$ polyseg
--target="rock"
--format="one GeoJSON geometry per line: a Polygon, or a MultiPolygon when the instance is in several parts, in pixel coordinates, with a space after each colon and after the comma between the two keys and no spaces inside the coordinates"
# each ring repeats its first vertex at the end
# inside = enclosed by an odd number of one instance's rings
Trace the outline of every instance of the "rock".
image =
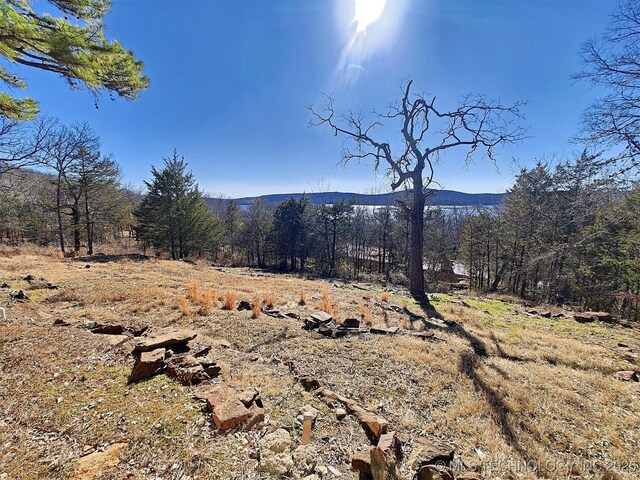
{"type": "Polygon", "coordinates": [[[238,303],[237,308],[237,310],[240,311],[252,310],[252,305],[249,301],[243,300],[242,300],[238,303]]]}
{"type": "Polygon", "coordinates": [[[21,290],[17,291],[13,291],[9,293],[9,295],[10,299],[20,301],[27,301],[31,299],[21,290]]]}
{"type": "Polygon", "coordinates": [[[111,324],[102,324],[104,325],[99,325],[89,331],[95,334],[99,334],[120,335],[125,332],[125,328],[123,325],[111,324]]]}
{"type": "Polygon", "coordinates": [[[542,311],[538,314],[542,317],[547,318],[551,318],[552,314],[550,311],[546,310],[544,311],[542,311]]]}
{"type": "Polygon", "coordinates": [[[138,337],[142,335],[148,330],[149,326],[148,324],[142,324],[134,325],[130,330],[135,337],[138,337]]]}
{"type": "Polygon", "coordinates": [[[359,328],[360,324],[359,320],[355,318],[348,318],[343,321],[342,326],[346,328],[359,328]]]}
{"type": "Polygon", "coordinates": [[[268,316],[270,316],[276,318],[284,318],[284,314],[283,316],[279,311],[280,310],[272,309],[263,309],[263,313],[268,316]]]}
{"type": "Polygon", "coordinates": [[[320,323],[313,319],[309,318],[304,320],[303,329],[307,330],[311,330],[315,329],[319,327],[320,323]]]}
{"type": "Polygon", "coordinates": [[[147,337],[140,337],[139,341],[135,344],[135,349],[139,351],[148,351],[163,347],[185,344],[196,337],[198,334],[190,330],[178,329],[169,327],[158,331],[147,337]]]}
{"type": "Polygon", "coordinates": [[[0,285],[0,288],[4,289],[7,288],[11,288],[11,286],[7,283],[5,282],[0,285]]]}
{"type": "Polygon", "coordinates": [[[596,321],[596,320],[605,322],[609,322],[613,321],[613,317],[610,313],[604,312],[600,312],[588,311],[586,312],[574,313],[574,318],[576,322],[582,323],[586,323],[596,321]]]}
{"type": "Polygon", "coordinates": [[[294,466],[294,473],[297,476],[305,476],[313,473],[317,464],[318,455],[317,454],[317,447],[311,444],[298,446],[292,453],[292,455],[294,466]]]}
{"type": "Polygon", "coordinates": [[[328,323],[326,324],[320,324],[319,328],[318,329],[318,333],[326,337],[331,337],[333,334],[335,330],[335,325],[332,323],[328,323]]]}
{"type": "Polygon", "coordinates": [[[369,448],[363,451],[358,451],[352,456],[351,466],[353,470],[359,472],[371,475],[371,452],[374,448],[369,448]]]}
{"type": "Polygon", "coordinates": [[[427,465],[422,467],[416,472],[415,479],[418,480],[454,480],[454,476],[449,467],[431,465],[427,465]]]}
{"type": "MultiPolygon", "coordinates": [[[[209,354],[211,350],[211,345],[207,345],[195,342],[188,342],[186,346],[185,352],[188,352],[195,357],[202,357],[209,358],[209,354]]],[[[215,363],[215,360],[211,360],[211,364],[215,363]]]]}
{"type": "Polygon", "coordinates": [[[199,363],[197,359],[188,353],[172,355],[167,362],[166,373],[169,377],[174,378],[185,385],[196,385],[210,379],[209,375],[205,371],[203,366],[199,363]]]}
{"type": "Polygon", "coordinates": [[[136,359],[127,383],[129,384],[146,379],[160,372],[164,368],[165,352],[163,348],[148,352],[141,352],[139,356],[136,359]]]}
{"type": "Polygon", "coordinates": [[[397,480],[397,469],[402,455],[400,443],[397,438],[395,432],[390,432],[381,436],[376,447],[371,450],[371,474],[374,480],[397,480]]]}
{"type": "Polygon", "coordinates": [[[235,398],[231,400],[216,406],[215,407],[212,412],[212,418],[217,428],[223,430],[228,430],[237,426],[249,418],[250,412],[239,399],[235,398]]]}
{"type": "Polygon", "coordinates": [[[104,451],[91,453],[79,459],[76,465],[74,472],[69,480],[91,480],[107,468],[115,466],[120,463],[120,453],[127,447],[128,443],[115,443],[106,448],[104,451]]]}
{"type": "Polygon", "coordinates": [[[290,451],[292,443],[289,433],[283,429],[278,429],[273,432],[266,435],[258,442],[260,451],[260,463],[258,469],[261,472],[269,473],[273,475],[285,475],[293,469],[293,459],[290,451]]]}
{"type": "Polygon", "coordinates": [[[388,423],[385,419],[374,413],[370,412],[359,406],[352,406],[351,410],[356,416],[358,420],[367,431],[376,438],[380,438],[387,431],[388,423]]]}
{"type": "Polygon", "coordinates": [[[258,390],[254,388],[250,388],[238,394],[238,398],[247,408],[256,401],[256,404],[260,407],[262,407],[262,402],[259,396],[258,390]]]}
{"type": "Polygon", "coordinates": [[[297,378],[298,382],[302,385],[305,390],[310,391],[320,388],[320,383],[317,379],[310,375],[302,375],[297,378]]]}
{"type": "Polygon", "coordinates": [[[70,324],[70,323],[58,318],[58,319],[55,320],[53,324],[55,326],[69,326],[70,324]]]}
{"type": "MultiPolygon", "coordinates": [[[[452,463],[454,458],[454,449],[443,443],[436,441],[431,441],[423,437],[419,437],[415,441],[413,448],[408,460],[410,467],[413,471],[419,472],[422,467],[429,465],[441,465],[449,467],[452,463]]],[[[427,473],[429,472],[425,471],[424,478],[428,478],[427,473]]]]}
{"type": "Polygon", "coordinates": [[[236,392],[231,387],[221,384],[219,385],[210,385],[199,387],[196,391],[200,398],[204,397],[207,402],[207,406],[209,411],[213,412],[214,408],[236,398],[236,392]]]}
{"type": "Polygon", "coordinates": [[[110,346],[114,347],[118,347],[122,345],[128,341],[131,338],[126,335],[115,335],[103,334],[99,337],[104,339],[108,342],[110,346]]]}
{"type": "Polygon", "coordinates": [[[256,427],[262,422],[264,422],[265,417],[264,413],[264,409],[260,406],[253,404],[248,408],[249,412],[249,416],[245,422],[243,429],[246,430],[251,430],[256,427]]]}
{"type": "Polygon", "coordinates": [[[299,425],[302,425],[305,415],[309,416],[312,421],[312,425],[314,424],[319,414],[319,411],[310,405],[306,404],[299,409],[296,419],[299,425]]]}
{"type": "Polygon", "coordinates": [[[345,418],[347,414],[346,410],[345,410],[342,408],[338,408],[335,410],[336,418],[339,420],[341,420],[345,418]]]}
{"type": "Polygon", "coordinates": [[[294,312],[289,312],[285,314],[285,316],[298,320],[300,320],[300,315],[294,312]]]}
{"type": "Polygon", "coordinates": [[[631,381],[635,382],[639,382],[640,380],[640,376],[639,378],[638,372],[637,372],[629,370],[625,371],[619,371],[613,374],[614,378],[618,379],[618,380],[631,382],[631,381]]]}
{"type": "Polygon", "coordinates": [[[395,326],[393,327],[389,327],[387,330],[388,333],[391,334],[395,334],[399,332],[400,331],[400,327],[395,326]]]}
{"type": "Polygon", "coordinates": [[[321,324],[331,322],[333,319],[332,315],[326,312],[322,311],[318,311],[311,314],[310,318],[316,321],[321,324]]]}

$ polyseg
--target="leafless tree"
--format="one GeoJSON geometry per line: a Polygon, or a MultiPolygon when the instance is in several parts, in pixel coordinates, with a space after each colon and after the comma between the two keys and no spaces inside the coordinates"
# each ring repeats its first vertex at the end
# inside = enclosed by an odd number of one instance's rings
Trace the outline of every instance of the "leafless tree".
{"type": "Polygon", "coordinates": [[[623,151],[601,162],[618,164],[620,172],[640,173],[640,0],[626,0],[611,17],[611,21],[608,28],[601,37],[588,40],[583,44],[580,53],[584,66],[583,70],[572,77],[590,81],[594,86],[603,87],[607,93],[585,110],[582,120],[583,132],[577,140],[592,144],[597,148],[623,146],[623,151]]]}
{"type": "Polygon", "coordinates": [[[342,153],[342,162],[346,163],[354,159],[372,159],[377,171],[382,163],[386,168],[393,190],[403,187],[411,191],[411,201],[398,201],[399,207],[410,219],[409,273],[410,292],[417,299],[425,299],[423,264],[423,248],[424,212],[426,200],[434,193],[429,188],[434,181],[435,167],[447,150],[466,150],[466,161],[469,162],[474,154],[480,152],[493,161],[496,148],[502,145],[516,142],[524,138],[525,132],[518,122],[522,119],[521,102],[505,107],[498,102],[488,101],[482,96],[465,96],[455,110],[443,111],[436,107],[436,98],[423,93],[411,94],[412,81],[408,80],[402,89],[401,100],[390,106],[387,113],[375,113],[373,118],[351,112],[336,114],[331,94],[326,96],[327,102],[321,112],[309,107],[313,117],[311,126],[328,125],[335,134],[347,137],[342,153]],[[383,121],[398,121],[401,127],[400,149],[392,152],[392,144],[375,138],[375,130],[383,125],[383,121]]]}

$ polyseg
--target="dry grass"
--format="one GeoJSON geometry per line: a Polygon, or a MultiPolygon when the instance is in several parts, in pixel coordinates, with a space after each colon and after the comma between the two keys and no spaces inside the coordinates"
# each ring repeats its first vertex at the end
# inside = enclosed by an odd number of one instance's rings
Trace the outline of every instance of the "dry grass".
{"type": "Polygon", "coordinates": [[[197,305],[202,304],[202,298],[200,290],[200,285],[196,280],[192,280],[188,282],[187,291],[187,298],[192,302],[197,305]]]}
{"type": "Polygon", "coordinates": [[[234,310],[236,307],[237,296],[237,292],[229,290],[225,290],[222,295],[222,310],[234,310]]]}
{"type": "MultiPolygon", "coordinates": [[[[260,389],[272,427],[292,428],[299,408],[308,402],[321,411],[315,427],[318,462],[349,473],[350,452],[371,444],[351,416],[338,423],[328,407],[297,385],[286,364],[316,376],[321,383],[366,405],[375,406],[403,438],[424,437],[452,442],[457,454],[480,461],[475,449],[483,451],[485,468],[500,460],[531,461],[539,469],[526,471],[509,466],[498,472],[485,472],[484,478],[570,478],[566,472],[546,470],[547,460],[575,462],[574,478],[638,478],[635,472],[608,466],[635,462],[640,445],[638,384],[613,380],[612,372],[639,366],[640,336],[636,330],[596,323],[581,325],[570,319],[549,319],[526,316],[522,307],[505,299],[457,297],[443,294],[433,303],[439,314],[456,325],[426,318],[413,324],[435,334],[439,341],[428,341],[400,335],[367,335],[329,340],[302,329],[299,320],[264,316],[257,322],[245,322],[247,314],[233,310],[216,312],[215,322],[174,308],[182,299],[190,310],[199,305],[185,297],[185,286],[194,281],[202,298],[210,287],[237,297],[254,298],[253,306],[262,304],[262,291],[272,292],[280,305],[305,317],[324,302],[332,313],[337,303],[344,318],[360,316],[365,324],[373,324],[371,308],[390,325],[407,325],[407,314],[378,306],[378,292],[345,287],[328,289],[327,282],[227,268],[222,272],[206,266],[152,259],[142,262],[124,259],[83,268],[86,262],[52,258],[50,251],[37,249],[5,254],[0,247],[0,280],[16,288],[27,274],[37,274],[60,286],[59,290],[30,290],[31,301],[7,307],[8,320],[0,325],[0,446],[0,471],[12,479],[67,478],[84,445],[102,445],[127,438],[131,442],[119,465],[101,475],[106,479],[168,477],[183,475],[193,478],[239,478],[254,461],[250,458],[254,432],[223,435],[214,432],[190,390],[162,376],[127,388],[126,378],[132,363],[126,348],[113,350],[100,337],[80,328],[51,326],[57,317],[79,325],[89,319],[103,323],[128,321],[150,323],[153,329],[170,325],[197,329],[199,341],[211,344],[223,367],[221,380],[243,388],[256,385],[260,389]],[[298,305],[304,289],[323,293],[307,305],[298,305]],[[477,354],[479,345],[484,346],[485,356],[477,354]]],[[[0,304],[8,303],[8,289],[0,289],[0,304]]],[[[405,307],[416,314],[423,314],[409,301],[405,307]]],[[[412,478],[403,461],[403,478],[412,478]]],[[[408,294],[393,289],[394,299],[408,294]]]]}
{"type": "Polygon", "coordinates": [[[218,304],[217,295],[216,291],[208,287],[201,296],[201,301],[200,305],[199,314],[204,316],[209,315],[218,304]]]}
{"type": "Polygon", "coordinates": [[[359,309],[360,317],[365,324],[365,325],[370,326],[373,324],[372,314],[370,310],[365,304],[361,303],[359,309]]]}
{"type": "Polygon", "coordinates": [[[321,297],[319,302],[317,305],[317,309],[327,313],[331,313],[332,308],[328,287],[324,287],[321,292],[321,297]]]}
{"type": "Polygon", "coordinates": [[[380,298],[383,303],[388,303],[390,298],[390,293],[385,291],[381,293],[380,298]]]}
{"type": "Polygon", "coordinates": [[[261,299],[261,295],[257,295],[253,297],[252,304],[252,313],[251,318],[255,319],[259,318],[262,312],[261,307],[262,302],[261,299]]]}
{"type": "Polygon", "coordinates": [[[306,290],[302,289],[300,290],[300,294],[298,302],[299,305],[302,306],[306,305],[306,296],[305,291],[306,290]]]}
{"type": "Polygon", "coordinates": [[[267,309],[273,309],[275,305],[276,301],[276,300],[275,296],[273,292],[267,292],[264,296],[264,303],[267,309]]]}
{"type": "Polygon", "coordinates": [[[178,308],[180,311],[183,317],[189,316],[192,312],[192,308],[189,302],[186,298],[182,298],[178,300],[178,308]]]}

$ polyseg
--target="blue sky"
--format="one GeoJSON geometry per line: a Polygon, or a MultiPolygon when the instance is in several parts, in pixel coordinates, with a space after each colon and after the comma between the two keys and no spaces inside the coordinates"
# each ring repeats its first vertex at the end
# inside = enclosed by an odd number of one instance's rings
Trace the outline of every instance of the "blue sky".
{"type": "MultiPolygon", "coordinates": [[[[512,185],[514,157],[521,165],[531,165],[539,157],[570,156],[580,148],[568,141],[577,130],[580,113],[598,93],[585,84],[572,81],[569,76],[581,67],[577,53],[583,40],[603,32],[617,0],[525,1],[389,0],[378,20],[356,36],[353,0],[115,0],[106,20],[107,36],[120,41],[143,61],[152,86],[135,102],[102,98],[97,110],[89,93],[70,90],[63,80],[42,72],[20,71],[30,85],[27,93],[39,99],[43,113],[69,122],[88,121],[101,136],[104,153],[111,153],[122,166],[126,181],[139,185],[148,178],[151,165],[157,165],[175,149],[187,159],[203,190],[231,197],[328,189],[364,192],[387,187],[383,177],[374,175],[371,164],[338,166],[343,141],[326,129],[308,128],[310,116],[306,106],[321,103],[323,92],[333,92],[337,108],[368,111],[383,108],[398,96],[401,82],[410,76],[418,88],[436,95],[441,108],[453,109],[462,94],[477,93],[509,103],[520,100],[530,101],[524,111],[531,138],[500,152],[499,174],[491,163],[481,158],[465,169],[462,150],[438,166],[436,178],[444,188],[472,192],[500,192],[512,185]]],[[[397,135],[397,127],[393,124],[379,133],[386,138],[397,135]]]]}

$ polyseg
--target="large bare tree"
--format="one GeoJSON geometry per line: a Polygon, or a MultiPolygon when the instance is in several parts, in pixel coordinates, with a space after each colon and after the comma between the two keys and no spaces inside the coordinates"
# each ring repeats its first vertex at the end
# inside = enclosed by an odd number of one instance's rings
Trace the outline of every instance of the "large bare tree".
{"type": "Polygon", "coordinates": [[[584,43],[580,52],[584,67],[582,71],[574,75],[573,78],[587,80],[604,91],[604,95],[587,108],[582,119],[583,131],[578,140],[593,145],[597,148],[622,146],[622,150],[609,157],[602,157],[600,164],[615,164],[620,172],[636,174],[640,173],[640,0],[626,0],[621,2],[611,18],[609,26],[601,36],[592,38],[584,43]]]}
{"type": "Polygon", "coordinates": [[[524,138],[525,131],[518,123],[522,119],[520,102],[510,106],[502,106],[500,102],[488,101],[482,96],[465,96],[455,110],[445,112],[436,106],[436,98],[421,92],[416,94],[412,93],[412,79],[403,86],[401,99],[389,107],[386,113],[374,113],[372,117],[351,112],[336,114],[331,94],[326,96],[327,101],[321,111],[310,107],[313,117],[311,126],[328,125],[336,136],[340,135],[346,138],[342,154],[343,164],[355,159],[372,159],[376,170],[384,165],[394,191],[401,187],[409,190],[411,201],[398,200],[399,208],[410,218],[409,272],[410,292],[417,299],[422,300],[426,297],[424,284],[423,259],[424,210],[426,199],[434,193],[429,188],[434,180],[435,168],[445,152],[456,149],[463,151],[468,163],[476,153],[481,153],[493,161],[496,148],[501,145],[514,143],[524,138]],[[375,132],[386,121],[397,121],[400,125],[400,138],[393,144],[376,138],[375,132]]]}

